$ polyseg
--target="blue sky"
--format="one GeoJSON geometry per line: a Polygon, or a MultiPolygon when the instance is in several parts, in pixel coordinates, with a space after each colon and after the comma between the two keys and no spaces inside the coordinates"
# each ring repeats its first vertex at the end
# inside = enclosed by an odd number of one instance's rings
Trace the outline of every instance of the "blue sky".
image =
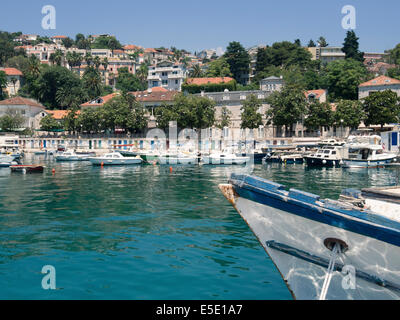
{"type": "Polygon", "coordinates": [[[380,52],[394,47],[400,40],[399,0],[278,0],[248,0],[244,1],[228,0],[187,0],[153,1],[119,0],[15,0],[2,3],[0,7],[0,30],[47,35],[67,35],[73,37],[80,32],[86,35],[108,33],[115,35],[124,44],[136,44],[146,47],[173,46],[194,51],[211,48],[226,47],[230,41],[239,41],[246,47],[261,44],[271,44],[276,41],[301,39],[304,45],[311,39],[317,40],[322,34],[330,45],[342,45],[346,32],[341,25],[342,15],[341,10],[344,5],[352,5],[356,8],[357,18],[357,27],[355,31],[360,38],[360,49],[367,52],[380,52]],[[41,23],[43,17],[41,10],[44,5],[54,5],[57,13],[57,30],[42,30],[41,23]]]}

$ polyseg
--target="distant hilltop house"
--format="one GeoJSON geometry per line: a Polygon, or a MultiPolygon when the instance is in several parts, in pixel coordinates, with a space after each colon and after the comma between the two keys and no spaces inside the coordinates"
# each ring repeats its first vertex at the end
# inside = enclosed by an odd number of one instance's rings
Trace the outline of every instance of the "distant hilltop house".
{"type": "Polygon", "coordinates": [[[180,91],[183,83],[187,76],[187,70],[184,64],[178,63],[174,63],[170,61],[163,61],[155,65],[149,67],[147,80],[148,82],[148,88],[161,87],[171,91],[180,91]]]}
{"type": "Polygon", "coordinates": [[[308,51],[312,54],[312,60],[319,60],[323,63],[328,63],[337,60],[341,60],[345,59],[346,55],[345,54],[342,50],[342,47],[331,47],[327,46],[329,47],[307,47],[308,51]]]}
{"type": "Polygon", "coordinates": [[[268,92],[281,91],[284,85],[284,81],[282,76],[280,77],[270,76],[272,77],[265,78],[260,81],[260,90],[263,91],[268,92]]]}
{"type": "Polygon", "coordinates": [[[1,101],[0,102],[0,117],[5,115],[9,112],[15,114],[19,114],[26,119],[23,125],[23,128],[27,128],[38,129],[40,125],[41,113],[45,114],[45,107],[41,104],[33,99],[29,99],[20,97],[15,97],[1,101]]]}
{"type": "Polygon", "coordinates": [[[362,99],[369,96],[371,93],[376,92],[388,90],[391,90],[395,92],[400,98],[400,80],[395,79],[385,76],[380,76],[376,78],[363,83],[359,85],[359,99],[362,99]]]}
{"type": "Polygon", "coordinates": [[[9,96],[13,96],[17,94],[19,90],[22,85],[23,73],[19,70],[15,68],[0,68],[0,71],[2,71],[6,74],[7,78],[7,86],[5,90],[9,96]]]}

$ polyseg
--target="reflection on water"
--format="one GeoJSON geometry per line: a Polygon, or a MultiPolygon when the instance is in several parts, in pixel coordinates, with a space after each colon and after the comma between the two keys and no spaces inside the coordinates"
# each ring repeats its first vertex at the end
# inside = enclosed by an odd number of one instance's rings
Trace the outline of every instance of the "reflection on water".
{"type": "MultiPolygon", "coordinates": [[[[290,295],[278,273],[245,223],[222,196],[217,184],[226,182],[231,172],[244,173],[247,167],[235,166],[190,166],[170,169],[162,166],[92,167],[88,162],[72,163],[56,163],[49,157],[32,157],[24,160],[28,163],[45,163],[45,174],[33,175],[12,174],[8,168],[0,170],[0,298],[105,299],[290,299],[290,295]],[[41,267],[49,264],[55,266],[57,271],[57,286],[60,290],[49,292],[41,289],[41,267]]],[[[369,169],[358,171],[335,169],[308,169],[300,165],[256,165],[253,174],[293,187],[320,194],[324,197],[337,198],[342,189],[397,184],[398,169],[369,169]]]]}

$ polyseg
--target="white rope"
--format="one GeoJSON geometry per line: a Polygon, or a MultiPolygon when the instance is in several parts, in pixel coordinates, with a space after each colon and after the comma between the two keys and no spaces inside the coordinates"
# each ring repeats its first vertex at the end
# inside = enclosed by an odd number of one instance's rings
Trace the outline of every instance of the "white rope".
{"type": "Polygon", "coordinates": [[[334,267],[335,269],[336,260],[340,251],[338,242],[336,243],[333,248],[327,272],[323,286],[321,292],[319,300],[326,300],[326,296],[332,279],[333,273],[334,267]]]}

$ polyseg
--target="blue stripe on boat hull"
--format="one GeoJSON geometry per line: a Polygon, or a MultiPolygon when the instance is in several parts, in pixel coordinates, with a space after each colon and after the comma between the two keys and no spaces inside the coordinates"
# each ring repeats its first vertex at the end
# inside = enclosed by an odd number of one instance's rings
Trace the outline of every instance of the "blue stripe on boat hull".
{"type": "Polygon", "coordinates": [[[400,246],[400,224],[388,219],[377,217],[367,217],[367,213],[349,211],[320,207],[314,204],[318,198],[308,200],[304,199],[300,200],[288,197],[285,201],[281,190],[285,187],[280,185],[272,183],[262,179],[243,176],[232,175],[231,182],[239,196],[252,201],[284,211],[298,216],[352,232],[365,236],[389,243],[396,246],[400,246]],[[248,178],[252,184],[246,183],[246,178],[248,178]]]}

